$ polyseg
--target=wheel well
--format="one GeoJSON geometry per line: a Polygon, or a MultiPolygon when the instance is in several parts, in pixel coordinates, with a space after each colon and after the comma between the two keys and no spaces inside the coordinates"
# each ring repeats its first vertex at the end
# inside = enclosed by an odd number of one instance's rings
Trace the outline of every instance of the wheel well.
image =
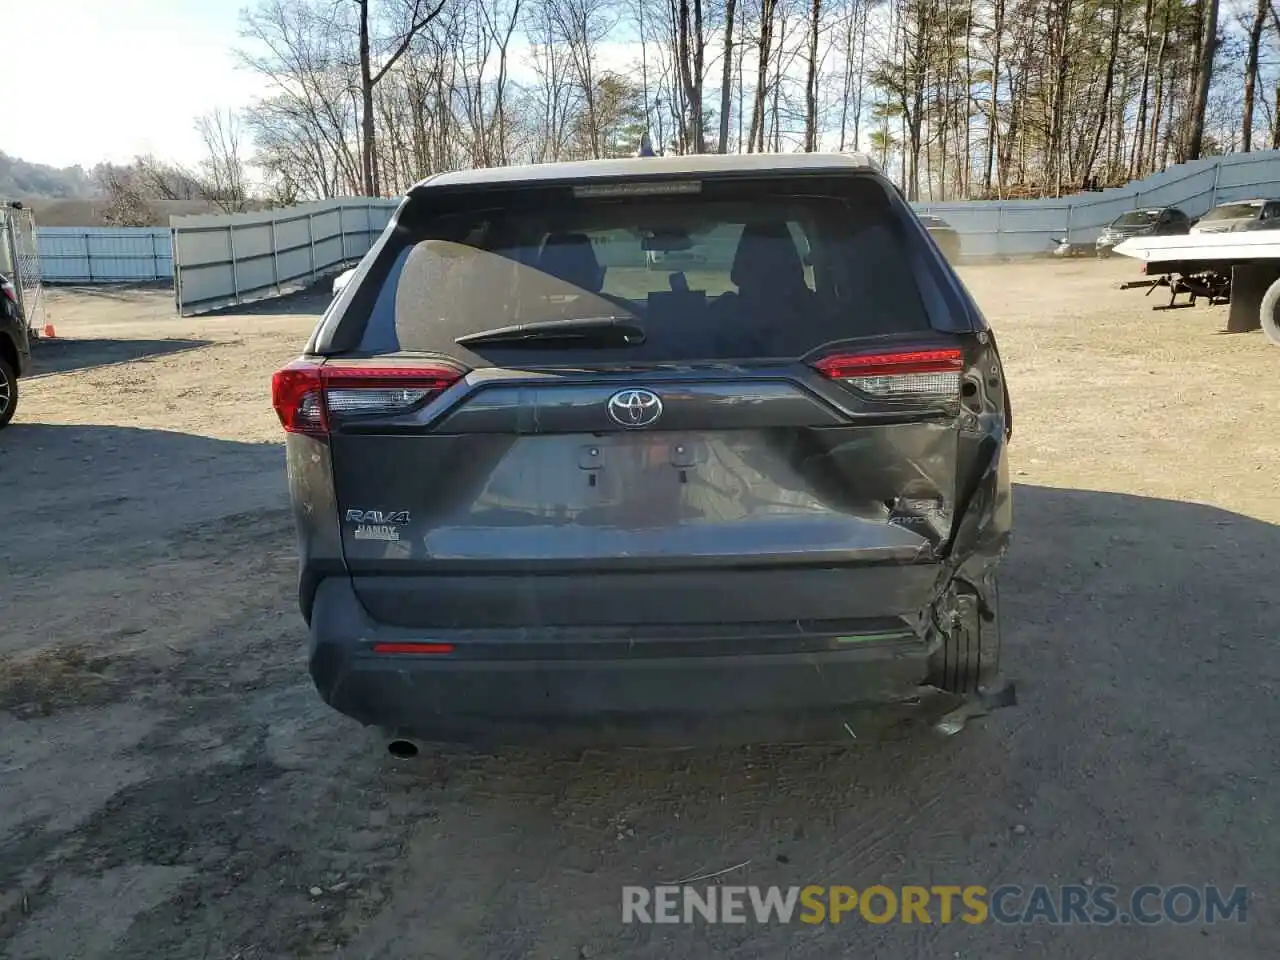
{"type": "Polygon", "coordinates": [[[6,361],[15,375],[20,375],[18,354],[16,346],[11,338],[6,333],[0,333],[0,357],[6,361]]]}

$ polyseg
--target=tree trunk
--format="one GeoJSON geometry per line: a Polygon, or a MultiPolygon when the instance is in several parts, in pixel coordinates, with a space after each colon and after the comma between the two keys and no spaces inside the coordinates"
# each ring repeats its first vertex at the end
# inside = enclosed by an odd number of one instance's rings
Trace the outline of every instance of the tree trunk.
{"type": "Polygon", "coordinates": [[[769,120],[771,125],[770,137],[771,151],[776,152],[781,152],[781,121],[780,110],[784,63],[784,54],[786,50],[787,36],[787,10],[783,6],[779,27],[778,46],[771,92],[772,96],[772,103],[769,120]]]}
{"type": "Polygon", "coordinates": [[[957,148],[963,161],[957,166],[957,193],[961,198],[968,199],[970,194],[972,170],[972,148],[970,130],[971,119],[973,114],[973,93],[972,38],[974,30],[974,0],[968,0],[966,11],[965,32],[965,61],[963,83],[963,107],[955,127],[957,134],[957,148]]]}
{"type": "Polygon", "coordinates": [[[705,150],[704,121],[702,102],[702,77],[704,56],[702,30],[702,0],[693,0],[692,19],[689,0],[679,0],[678,17],[678,49],[680,90],[683,95],[684,109],[681,116],[687,116],[687,122],[681,125],[685,132],[685,152],[700,153],[705,150]]]}
{"type": "Polygon", "coordinates": [[[1280,149],[1280,84],[1277,84],[1275,91],[1275,109],[1272,126],[1271,149],[1280,149]]]}
{"type": "Polygon", "coordinates": [[[1190,160],[1198,159],[1202,153],[1206,110],[1213,71],[1214,58],[1217,48],[1217,31],[1219,7],[1218,0],[1203,0],[1200,46],[1196,75],[1197,81],[1192,106],[1190,125],[1185,159],[1190,160]]]}
{"type": "Polygon", "coordinates": [[[1054,28],[1055,44],[1056,75],[1053,86],[1053,94],[1048,141],[1047,174],[1046,181],[1053,181],[1054,196],[1061,196],[1062,164],[1062,131],[1064,118],[1066,83],[1070,59],[1070,49],[1068,45],[1072,0],[1058,0],[1055,11],[1057,22],[1054,28]]]}
{"type": "Polygon", "coordinates": [[[1165,59],[1169,36],[1169,24],[1168,5],[1166,7],[1161,40],[1158,50],[1155,72],[1156,82],[1149,140],[1150,162],[1147,173],[1154,173],[1156,169],[1159,127],[1163,107],[1165,59]]]}
{"type": "Polygon", "coordinates": [[[860,0],[858,20],[859,52],[857,82],[854,97],[853,137],[853,149],[858,150],[860,143],[860,121],[864,98],[864,85],[865,81],[867,20],[869,11],[869,0],[860,0]]]}
{"type": "Polygon", "coordinates": [[[1247,153],[1252,150],[1252,132],[1260,45],[1270,0],[1258,0],[1248,40],[1243,99],[1242,124],[1242,152],[1247,153]]]}
{"type": "Polygon", "coordinates": [[[1153,0],[1146,0],[1143,25],[1143,38],[1144,48],[1143,71],[1138,103],[1138,109],[1135,127],[1135,146],[1128,169],[1129,179],[1140,177],[1143,166],[1151,66],[1151,54],[1152,50],[1151,35],[1154,5],[1153,0]]]}
{"type": "Polygon", "coordinates": [[[757,44],[757,69],[756,86],[748,148],[748,152],[754,151],[763,152],[768,89],[768,70],[772,41],[772,24],[776,0],[761,0],[761,20],[757,44]]]}
{"type": "Polygon", "coordinates": [[[725,9],[725,21],[719,126],[719,153],[723,154],[727,152],[731,108],[734,24],[736,0],[726,0],[725,9]]]}
{"type": "Polygon", "coordinates": [[[361,97],[361,118],[362,176],[366,196],[375,197],[379,195],[379,188],[375,162],[375,125],[369,23],[369,0],[359,0],[359,46],[361,97]]]}
{"type": "Polygon", "coordinates": [[[808,41],[808,55],[806,92],[805,152],[816,152],[818,148],[818,44],[822,0],[811,0],[811,10],[808,41]]]}
{"type": "Polygon", "coordinates": [[[991,193],[993,170],[998,143],[998,94],[1001,48],[1004,28],[1005,0],[994,0],[993,11],[993,51],[990,90],[988,127],[983,182],[984,196],[991,193]]]}
{"type": "Polygon", "coordinates": [[[1122,22],[1122,0],[1117,0],[1113,9],[1113,20],[1109,51],[1102,93],[1100,99],[1099,117],[1090,150],[1081,169],[1081,190],[1087,189],[1088,184],[1101,142],[1101,138],[1106,125],[1114,80],[1114,74],[1122,22]]]}
{"type": "Polygon", "coordinates": [[[679,87],[685,94],[683,105],[685,109],[681,109],[682,153],[698,153],[697,113],[693,108],[695,93],[695,85],[692,74],[690,28],[691,30],[689,0],[679,0],[677,18],[677,51],[679,87]],[[690,150],[691,142],[694,146],[690,150]]]}

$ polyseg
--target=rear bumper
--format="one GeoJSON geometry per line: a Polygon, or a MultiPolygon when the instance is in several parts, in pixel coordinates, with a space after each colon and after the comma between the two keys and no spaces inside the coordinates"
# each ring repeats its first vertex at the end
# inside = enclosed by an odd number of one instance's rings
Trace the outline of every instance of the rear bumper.
{"type": "Polygon", "coordinates": [[[899,619],[896,629],[883,620],[842,626],[843,633],[776,636],[777,645],[790,652],[768,653],[769,631],[742,628],[744,653],[727,653],[734,646],[725,631],[704,627],[675,632],[669,625],[622,644],[614,627],[604,642],[592,645],[579,630],[531,639],[527,630],[520,641],[520,656],[474,656],[476,648],[494,649],[495,631],[416,631],[371,622],[345,578],[332,578],[320,584],[312,617],[310,672],[326,703],[361,722],[425,740],[445,742],[704,743],[840,740],[905,720],[932,719],[954,706],[957,699],[921,685],[928,671],[929,647],[899,619]],[[455,653],[442,655],[378,654],[373,645],[390,642],[453,642],[455,653]],[[714,655],[697,655],[699,649],[715,650],[714,655]]]}

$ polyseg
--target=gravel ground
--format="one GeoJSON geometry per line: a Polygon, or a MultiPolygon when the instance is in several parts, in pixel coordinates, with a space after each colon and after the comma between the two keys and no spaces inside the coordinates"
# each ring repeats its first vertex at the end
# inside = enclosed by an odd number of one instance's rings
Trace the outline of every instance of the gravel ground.
{"type": "Polygon", "coordinates": [[[37,348],[43,374],[24,383],[23,405],[0,449],[0,956],[12,958],[514,958],[649,957],[1196,958],[1275,957],[1280,951],[1274,864],[1280,863],[1277,676],[1280,599],[1265,572],[1280,554],[1280,443],[1275,432],[1280,356],[1258,333],[1225,336],[1223,308],[1151,313],[1140,291],[1117,291],[1132,264],[1057,261],[962,270],[999,334],[1013,392],[1016,538],[1002,584],[1007,669],[1019,682],[1020,705],[971,723],[959,736],[815,749],[436,756],[405,767],[391,764],[372,735],[322,706],[304,674],[305,631],[294,601],[294,551],[277,423],[268,403],[268,374],[297,352],[324,304],[323,292],[195,320],[176,319],[166,290],[59,290],[48,295],[60,339],[37,348]],[[1249,886],[1247,922],[1181,926],[818,925],[623,926],[620,890],[743,864],[723,881],[763,884],[1171,884],[1249,886]]]}

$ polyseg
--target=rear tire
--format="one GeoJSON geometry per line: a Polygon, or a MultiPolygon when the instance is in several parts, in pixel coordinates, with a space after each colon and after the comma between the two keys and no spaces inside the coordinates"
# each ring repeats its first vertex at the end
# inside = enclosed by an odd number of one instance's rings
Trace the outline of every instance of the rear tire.
{"type": "Polygon", "coordinates": [[[4,428],[12,419],[16,411],[18,400],[18,380],[15,372],[10,364],[4,357],[0,357],[0,429],[4,428]]]}
{"type": "Polygon", "coordinates": [[[945,691],[962,694],[975,694],[998,675],[1000,647],[999,598],[998,582],[993,577],[991,581],[989,613],[985,617],[981,611],[978,597],[972,593],[961,593],[956,598],[956,621],[931,660],[929,683],[945,691]]]}
{"type": "Polygon", "coordinates": [[[1280,278],[1268,287],[1262,299],[1259,311],[1260,325],[1265,335],[1271,344],[1280,346],[1280,290],[1280,278]]]}

